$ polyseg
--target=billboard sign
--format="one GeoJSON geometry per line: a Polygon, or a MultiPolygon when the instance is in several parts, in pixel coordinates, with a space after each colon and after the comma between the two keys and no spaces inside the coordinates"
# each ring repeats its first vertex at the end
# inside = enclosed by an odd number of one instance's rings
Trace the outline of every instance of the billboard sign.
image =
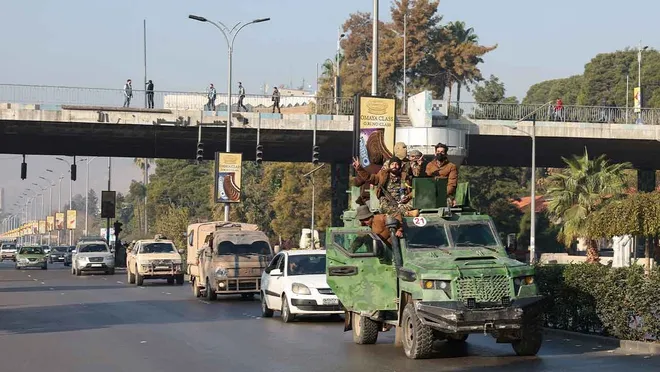
{"type": "Polygon", "coordinates": [[[242,153],[226,153],[216,152],[215,171],[215,190],[214,194],[216,203],[237,203],[241,202],[241,186],[242,164],[242,153]]]}
{"type": "Polygon", "coordinates": [[[381,170],[384,163],[392,157],[394,152],[395,136],[396,103],[395,99],[379,97],[363,96],[358,96],[356,104],[354,119],[354,141],[354,156],[358,158],[361,166],[371,174],[377,173],[381,170]]]}

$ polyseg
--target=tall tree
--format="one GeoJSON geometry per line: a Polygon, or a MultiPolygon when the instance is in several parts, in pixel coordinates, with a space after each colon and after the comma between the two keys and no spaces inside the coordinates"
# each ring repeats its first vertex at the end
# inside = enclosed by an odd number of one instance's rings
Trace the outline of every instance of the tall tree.
{"type": "Polygon", "coordinates": [[[505,97],[506,90],[503,82],[500,81],[498,77],[491,75],[489,79],[484,81],[483,84],[475,85],[473,93],[473,97],[477,103],[518,103],[517,97],[505,97]]]}
{"type": "Polygon", "coordinates": [[[626,175],[624,170],[631,168],[631,163],[612,164],[602,155],[594,159],[589,159],[588,152],[585,147],[584,155],[568,158],[562,158],[567,167],[564,172],[552,174],[549,179],[548,198],[548,208],[554,222],[562,223],[558,239],[568,247],[578,238],[586,239],[588,262],[598,262],[599,254],[594,240],[587,237],[586,219],[610,198],[621,195],[625,190],[626,175]]]}
{"type": "Polygon", "coordinates": [[[98,197],[94,189],[90,189],[87,196],[88,202],[87,200],[88,207],[87,212],[88,216],[95,218],[98,217],[99,203],[98,197]]]}

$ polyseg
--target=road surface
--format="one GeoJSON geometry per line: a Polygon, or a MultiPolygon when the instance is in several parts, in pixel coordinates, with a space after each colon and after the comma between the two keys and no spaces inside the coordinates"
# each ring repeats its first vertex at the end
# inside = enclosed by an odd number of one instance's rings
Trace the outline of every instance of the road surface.
{"type": "Polygon", "coordinates": [[[382,333],[377,344],[361,346],[353,344],[350,332],[343,333],[343,322],[314,318],[283,325],[277,314],[272,319],[261,319],[259,300],[249,301],[238,298],[227,298],[211,303],[193,298],[189,285],[169,286],[163,281],[146,281],[144,286],[127,285],[125,274],[74,277],[60,264],[50,265],[48,270],[15,270],[11,262],[0,263],[0,362],[2,371],[77,372],[99,371],[162,372],[200,371],[204,370],[246,372],[377,371],[589,371],[660,371],[660,356],[627,355],[605,346],[579,341],[548,337],[538,357],[515,357],[509,344],[496,344],[490,337],[471,335],[466,345],[452,349],[442,342],[437,345],[438,352],[433,360],[408,360],[401,349],[393,346],[393,332],[382,333]]]}

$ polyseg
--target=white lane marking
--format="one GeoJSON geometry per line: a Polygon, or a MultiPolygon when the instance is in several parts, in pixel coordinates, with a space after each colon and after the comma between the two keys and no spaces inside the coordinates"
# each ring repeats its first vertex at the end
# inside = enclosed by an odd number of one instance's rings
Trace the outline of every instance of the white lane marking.
{"type": "Polygon", "coordinates": [[[123,284],[123,282],[119,281],[115,282],[118,284],[123,284]]]}
{"type": "Polygon", "coordinates": [[[28,274],[28,277],[30,277],[32,276],[28,274]]]}
{"type": "Polygon", "coordinates": [[[39,281],[36,279],[36,278],[32,280],[34,281],[39,281]]]}
{"type": "Polygon", "coordinates": [[[167,295],[171,295],[171,293],[169,292],[164,293],[167,295]]]}
{"type": "Polygon", "coordinates": [[[139,343],[143,344],[147,343],[147,341],[142,341],[139,343]]]}
{"type": "Polygon", "coordinates": [[[50,289],[49,287],[49,290],[53,290],[55,289],[51,287],[50,289]]]}
{"type": "Polygon", "coordinates": [[[207,301],[203,300],[199,299],[201,300],[198,300],[198,301],[207,305],[210,305],[211,303],[207,301]]]}
{"type": "Polygon", "coordinates": [[[107,278],[103,277],[102,280],[107,280],[107,278]]]}
{"type": "Polygon", "coordinates": [[[45,282],[41,282],[42,285],[45,285],[45,282]]]}

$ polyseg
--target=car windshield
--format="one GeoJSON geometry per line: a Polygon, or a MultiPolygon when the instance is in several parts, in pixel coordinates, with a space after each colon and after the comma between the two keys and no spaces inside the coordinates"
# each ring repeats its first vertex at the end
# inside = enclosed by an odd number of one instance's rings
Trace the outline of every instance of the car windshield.
{"type": "Polygon", "coordinates": [[[52,250],[53,251],[65,253],[66,252],[68,247],[64,246],[60,246],[56,247],[53,247],[52,250]]]}
{"type": "Polygon", "coordinates": [[[449,229],[453,242],[456,247],[487,246],[494,246],[498,245],[496,237],[495,237],[489,224],[485,223],[464,223],[462,224],[453,224],[449,225],[449,229]]]}
{"type": "Polygon", "coordinates": [[[44,252],[42,248],[40,247],[24,247],[20,250],[19,254],[26,254],[24,255],[33,254],[44,254],[44,252]]]}
{"type": "Polygon", "coordinates": [[[174,245],[171,243],[147,243],[140,247],[139,253],[170,253],[175,252],[174,245]]]}
{"type": "Polygon", "coordinates": [[[404,232],[406,239],[406,246],[411,249],[436,248],[449,248],[449,241],[443,224],[435,223],[429,223],[421,227],[416,225],[411,221],[406,221],[404,224],[404,232]]]}
{"type": "Polygon", "coordinates": [[[218,244],[217,249],[217,255],[228,255],[232,254],[239,255],[248,255],[252,254],[269,255],[270,251],[268,242],[264,241],[255,241],[250,244],[235,244],[229,241],[223,241],[218,244]]]}
{"type": "Polygon", "coordinates": [[[108,250],[105,244],[95,243],[89,243],[91,244],[86,244],[80,245],[79,249],[77,251],[78,253],[82,253],[103,252],[108,252],[108,250]]]}
{"type": "Polygon", "coordinates": [[[16,250],[16,246],[14,245],[4,244],[6,245],[2,245],[1,250],[16,250]]]}
{"type": "Polygon", "coordinates": [[[325,274],[326,264],[326,256],[323,254],[306,254],[304,255],[289,255],[288,262],[288,275],[292,276],[303,275],[314,275],[325,274]]]}

